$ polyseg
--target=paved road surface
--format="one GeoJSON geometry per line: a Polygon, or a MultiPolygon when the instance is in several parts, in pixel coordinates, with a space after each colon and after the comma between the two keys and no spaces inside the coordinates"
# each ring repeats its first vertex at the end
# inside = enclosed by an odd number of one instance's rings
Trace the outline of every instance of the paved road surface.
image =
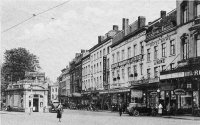
{"type": "Polygon", "coordinates": [[[56,117],[56,113],[32,113],[30,116],[28,113],[10,112],[0,112],[1,118],[1,125],[200,125],[200,118],[199,120],[195,119],[190,120],[182,119],[165,118],[161,117],[149,117],[145,116],[137,117],[130,116],[123,114],[121,118],[118,114],[119,113],[103,112],[82,111],[70,110],[64,110],[64,111],[61,122],[58,122],[58,120],[56,117]]]}

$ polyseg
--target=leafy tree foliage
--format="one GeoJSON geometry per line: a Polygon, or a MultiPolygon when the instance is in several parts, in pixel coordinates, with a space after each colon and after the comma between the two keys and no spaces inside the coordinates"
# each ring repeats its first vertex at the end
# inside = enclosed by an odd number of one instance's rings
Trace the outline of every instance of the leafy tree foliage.
{"type": "Polygon", "coordinates": [[[39,60],[38,60],[37,56],[31,53],[27,50],[24,48],[13,48],[15,49],[7,50],[4,54],[4,58],[5,60],[1,68],[1,81],[3,82],[2,85],[4,84],[3,88],[5,88],[5,85],[9,84],[7,83],[10,82],[18,82],[16,81],[24,79],[26,70],[27,71],[36,71],[36,69],[40,68],[39,64],[39,60]]]}

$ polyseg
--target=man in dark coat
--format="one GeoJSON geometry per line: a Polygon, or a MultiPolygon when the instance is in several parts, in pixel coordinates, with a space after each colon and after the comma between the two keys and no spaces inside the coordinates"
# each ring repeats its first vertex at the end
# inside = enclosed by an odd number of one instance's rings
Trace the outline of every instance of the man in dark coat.
{"type": "Polygon", "coordinates": [[[121,117],[122,113],[122,104],[120,102],[119,107],[119,114],[121,117]]]}
{"type": "Polygon", "coordinates": [[[59,122],[61,122],[62,112],[63,108],[62,110],[62,105],[61,102],[58,106],[57,111],[57,117],[59,120],[59,122]]]}

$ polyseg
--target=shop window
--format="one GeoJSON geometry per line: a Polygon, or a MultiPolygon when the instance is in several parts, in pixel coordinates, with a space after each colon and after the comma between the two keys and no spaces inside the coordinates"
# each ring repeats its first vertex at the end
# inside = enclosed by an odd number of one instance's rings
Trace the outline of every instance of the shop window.
{"type": "Polygon", "coordinates": [[[185,109],[192,108],[192,93],[190,92],[186,92],[186,95],[181,95],[181,108],[185,109]]]}
{"type": "Polygon", "coordinates": [[[194,107],[197,108],[199,107],[199,95],[198,91],[193,91],[193,99],[194,107]]]}

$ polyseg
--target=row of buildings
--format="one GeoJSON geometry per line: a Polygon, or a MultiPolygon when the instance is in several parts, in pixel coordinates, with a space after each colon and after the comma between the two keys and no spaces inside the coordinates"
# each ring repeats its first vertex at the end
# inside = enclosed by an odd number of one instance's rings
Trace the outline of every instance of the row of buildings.
{"type": "Polygon", "coordinates": [[[140,15],[134,23],[129,23],[129,19],[123,18],[122,21],[122,29],[120,30],[117,25],[113,25],[113,29],[108,32],[103,36],[98,36],[98,44],[87,50],[83,50],[79,53],[76,53],[75,58],[71,61],[67,67],[63,69],[61,74],[58,78],[59,94],[59,100],[68,105],[74,105],[81,104],[86,105],[91,103],[95,104],[100,108],[105,110],[110,109],[112,105],[116,105],[122,103],[127,105],[131,102],[142,103],[149,107],[155,107],[155,104],[162,103],[165,109],[167,105],[175,105],[178,112],[185,113],[193,113],[193,111],[200,108],[200,3],[198,0],[190,1],[185,0],[176,2],[176,8],[167,14],[166,11],[160,11],[160,18],[146,24],[146,18],[140,15]]]}

